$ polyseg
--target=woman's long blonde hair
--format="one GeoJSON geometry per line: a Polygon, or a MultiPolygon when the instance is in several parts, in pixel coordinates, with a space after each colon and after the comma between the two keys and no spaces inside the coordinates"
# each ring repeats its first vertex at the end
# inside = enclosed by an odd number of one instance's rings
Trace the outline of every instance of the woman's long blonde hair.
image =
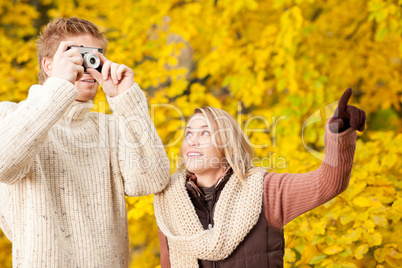
{"type": "MultiPolygon", "coordinates": [[[[202,114],[206,119],[207,123],[211,130],[211,138],[212,144],[218,151],[219,156],[227,166],[230,166],[233,170],[234,174],[241,179],[245,179],[252,174],[262,169],[253,166],[254,151],[248,139],[242,130],[235,118],[227,112],[217,108],[207,106],[200,108],[196,108],[193,115],[189,116],[188,123],[195,114],[202,114]]],[[[184,161],[180,161],[177,169],[184,169],[184,161]]],[[[180,159],[183,159],[182,153],[180,150],[180,159]]]]}

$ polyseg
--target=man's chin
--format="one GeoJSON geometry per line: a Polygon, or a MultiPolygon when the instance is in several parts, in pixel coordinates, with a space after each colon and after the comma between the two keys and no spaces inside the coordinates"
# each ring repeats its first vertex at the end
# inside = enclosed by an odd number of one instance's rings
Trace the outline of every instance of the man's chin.
{"type": "Polygon", "coordinates": [[[76,99],[75,100],[77,101],[84,102],[92,100],[95,98],[97,91],[91,92],[80,92],[79,90],[79,93],[76,99]]]}
{"type": "Polygon", "coordinates": [[[89,87],[87,87],[82,85],[76,86],[76,87],[78,91],[78,95],[76,99],[78,101],[86,101],[93,100],[95,97],[97,93],[99,86],[97,83],[96,85],[92,85],[89,87]]]}

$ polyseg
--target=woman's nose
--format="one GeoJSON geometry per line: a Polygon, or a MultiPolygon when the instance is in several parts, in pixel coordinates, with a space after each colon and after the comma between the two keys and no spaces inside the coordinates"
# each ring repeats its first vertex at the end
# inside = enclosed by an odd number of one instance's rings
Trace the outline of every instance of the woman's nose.
{"type": "Polygon", "coordinates": [[[190,146],[194,147],[198,147],[200,145],[197,135],[195,135],[193,136],[188,139],[188,144],[189,142],[190,146]]]}

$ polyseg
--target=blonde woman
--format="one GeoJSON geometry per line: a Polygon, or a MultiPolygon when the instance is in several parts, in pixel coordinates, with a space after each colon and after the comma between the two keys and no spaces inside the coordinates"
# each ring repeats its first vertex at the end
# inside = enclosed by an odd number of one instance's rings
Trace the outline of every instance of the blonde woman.
{"type": "Polygon", "coordinates": [[[252,166],[253,150],[247,138],[234,118],[225,111],[210,107],[198,108],[188,121],[181,149],[183,164],[171,177],[171,181],[163,192],[154,195],[155,213],[160,232],[161,259],[162,267],[219,267],[223,268],[250,267],[283,267],[284,244],[283,227],[294,218],[328,201],[343,192],[348,186],[355,150],[356,130],[363,131],[366,117],[364,111],[347,104],[351,94],[350,88],[342,96],[334,116],[327,122],[325,138],[326,154],[322,164],[318,169],[305,174],[273,173],[252,166]]]}

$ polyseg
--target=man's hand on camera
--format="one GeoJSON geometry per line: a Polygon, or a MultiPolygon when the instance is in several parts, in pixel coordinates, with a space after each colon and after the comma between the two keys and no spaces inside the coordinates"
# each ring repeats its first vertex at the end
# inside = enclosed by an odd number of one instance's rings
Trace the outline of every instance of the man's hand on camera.
{"type": "Polygon", "coordinates": [[[84,73],[84,69],[82,65],[83,64],[83,60],[81,55],[77,49],[73,49],[67,50],[68,47],[74,45],[74,42],[68,41],[62,41],[59,46],[53,58],[51,76],[54,77],[62,78],[67,80],[73,84],[82,77],[84,73]]]}
{"type": "Polygon", "coordinates": [[[124,92],[134,85],[134,72],[128,67],[124,65],[120,65],[109,60],[103,55],[97,51],[93,51],[99,56],[102,66],[102,72],[100,73],[96,70],[88,67],[87,72],[89,73],[98,81],[106,95],[110,97],[114,97],[124,92]]]}

